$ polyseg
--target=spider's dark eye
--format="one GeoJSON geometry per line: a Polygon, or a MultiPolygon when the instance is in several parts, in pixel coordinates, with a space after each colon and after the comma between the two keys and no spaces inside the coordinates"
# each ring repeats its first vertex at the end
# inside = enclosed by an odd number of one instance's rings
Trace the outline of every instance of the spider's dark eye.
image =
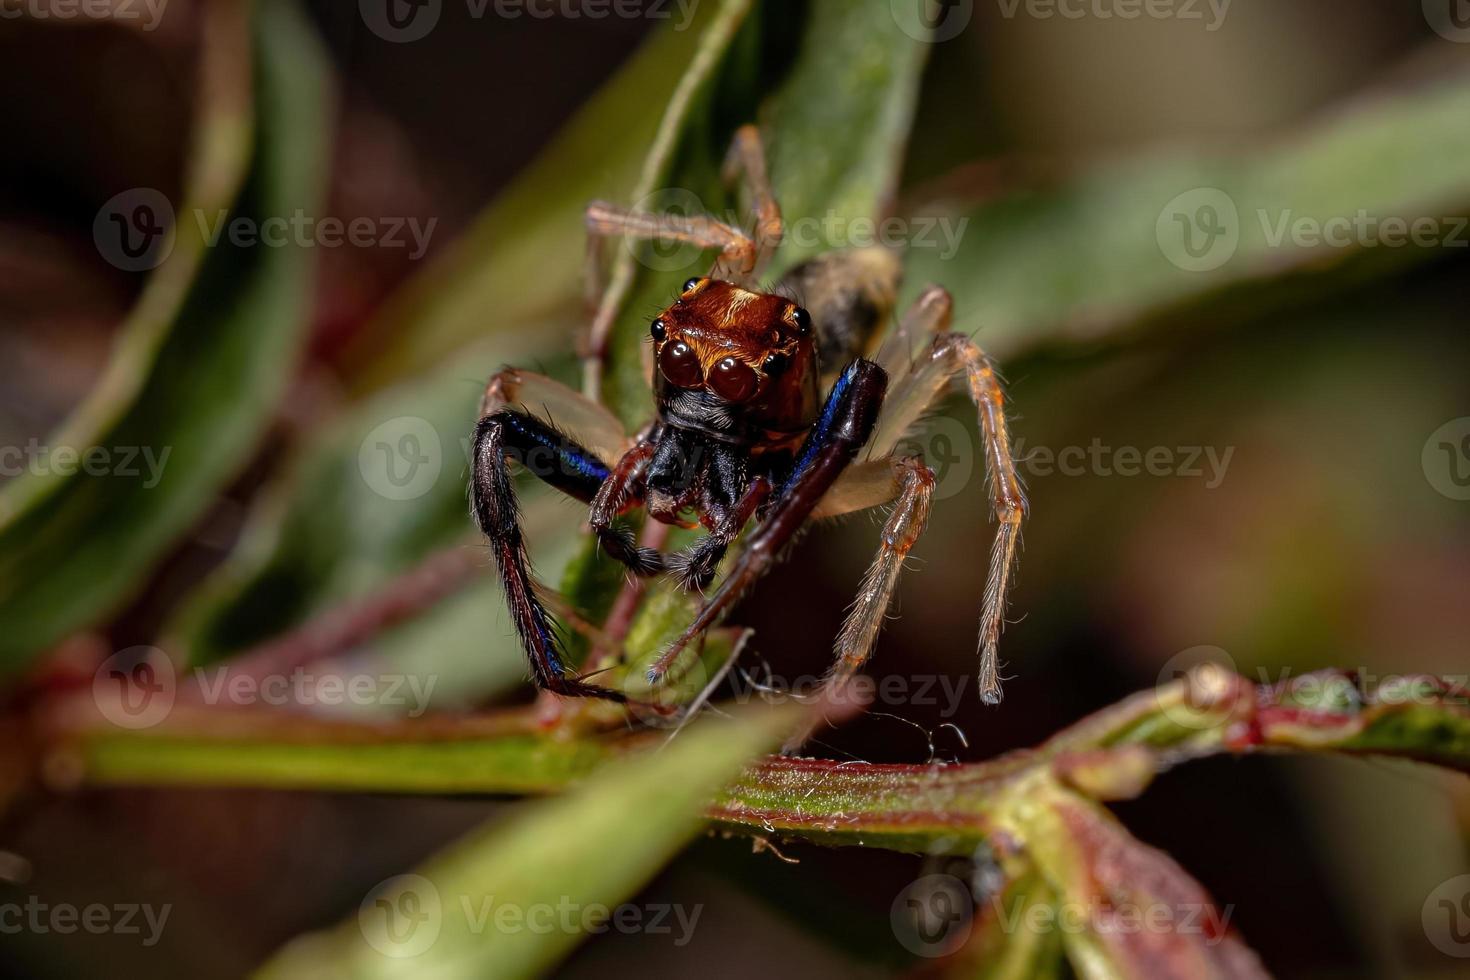
{"type": "Polygon", "coordinates": [[[767,376],[773,378],[780,376],[786,369],[788,365],[788,359],[786,355],[779,353],[772,353],[765,358],[761,367],[762,372],[767,376]]]}
{"type": "Polygon", "coordinates": [[[650,329],[650,333],[654,341],[661,342],[665,339],[667,332],[666,323],[661,319],[655,319],[651,324],[650,329]]]}
{"type": "Polygon", "coordinates": [[[687,293],[696,288],[704,280],[700,277],[692,277],[683,284],[682,292],[687,293]]]}
{"type": "Polygon", "coordinates": [[[796,307],[792,312],[791,316],[798,329],[800,335],[805,336],[810,332],[812,324],[808,311],[800,307],[796,307]]]}
{"type": "Polygon", "coordinates": [[[747,365],[733,357],[725,357],[716,363],[710,373],[709,386],[719,397],[731,402],[742,402],[754,395],[759,385],[759,379],[755,372],[747,365]]]}
{"type": "Polygon", "coordinates": [[[703,381],[701,369],[697,356],[690,346],[683,341],[676,341],[665,346],[659,355],[659,367],[666,380],[679,387],[686,388],[698,387],[703,381]]]}

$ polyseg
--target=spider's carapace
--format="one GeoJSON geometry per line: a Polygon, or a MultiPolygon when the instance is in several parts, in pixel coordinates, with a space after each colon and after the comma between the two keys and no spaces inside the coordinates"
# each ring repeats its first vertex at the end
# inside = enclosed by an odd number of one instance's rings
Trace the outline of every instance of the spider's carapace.
{"type": "Polygon", "coordinates": [[[679,298],[653,321],[650,327],[656,362],[654,392],[660,418],[667,423],[700,431],[715,439],[744,446],[757,452],[776,447],[790,448],[811,427],[819,407],[820,383],[811,318],[807,311],[785,296],[751,291],[727,281],[697,277],[686,282],[679,298]]]}

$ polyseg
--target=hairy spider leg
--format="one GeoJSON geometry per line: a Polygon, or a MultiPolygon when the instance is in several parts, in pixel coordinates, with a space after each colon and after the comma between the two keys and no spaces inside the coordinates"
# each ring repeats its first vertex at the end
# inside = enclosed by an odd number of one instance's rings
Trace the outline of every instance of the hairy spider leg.
{"type": "MultiPolygon", "coordinates": [[[[751,284],[758,280],[783,239],[784,229],[781,211],[770,183],[764,150],[758,127],[748,124],[737,129],[722,170],[722,176],[727,184],[734,184],[738,175],[742,176],[756,209],[756,222],[754,230],[755,257],[749,269],[727,268],[718,263],[712,273],[715,277],[728,279],[733,275],[745,276],[751,284]]],[[[727,258],[722,253],[721,264],[727,258]]]]}
{"type": "MultiPolygon", "coordinates": [[[[854,511],[894,501],[883,529],[877,553],[865,575],[856,598],[845,619],[835,644],[835,660],[825,683],[841,685],[858,672],[869,659],[890,606],[906,558],[927,524],[935,481],[934,473],[917,456],[873,461],[850,468],[838,483],[840,487],[850,473],[856,478],[844,489],[848,506],[854,511]],[[868,478],[878,469],[886,470],[887,481],[868,478]],[[870,473],[857,473],[864,468],[870,473]]],[[[793,754],[809,739],[816,724],[793,735],[783,746],[783,753],[793,754]]]]}
{"type": "Polygon", "coordinates": [[[693,622],[661,655],[648,672],[649,682],[656,683],[666,675],[680,653],[695,638],[720,619],[730,606],[769,569],[784,546],[791,540],[832,485],[856,457],[871,435],[887,388],[887,375],[875,362],[859,359],[849,366],[835,384],[766,516],[750,537],[727,577],[707,600],[693,622]]]}
{"type": "Polygon", "coordinates": [[[482,418],[508,408],[542,418],[563,432],[575,434],[576,440],[592,452],[605,464],[613,464],[629,446],[629,440],[619,420],[606,407],[575,390],[544,375],[512,367],[505,367],[490,377],[483,392],[478,417],[482,418]]]}
{"type": "Polygon", "coordinates": [[[1004,406],[1006,397],[991,359],[966,335],[947,331],[953,315],[950,293],[938,286],[928,286],[905,319],[912,331],[927,330],[934,334],[928,347],[894,383],[873,443],[873,452],[877,457],[891,454],[905,434],[942,398],[953,378],[964,375],[969,395],[978,412],[993,513],[998,522],[991,553],[979,624],[979,678],[981,697],[988,705],[1000,702],[1002,694],[999,680],[998,645],[1018,551],[1021,526],[1028,513],[1028,503],[1013,457],[1004,406]]]}
{"type": "Polygon", "coordinates": [[[515,625],[538,686],[564,696],[596,697],[619,702],[627,701],[623,693],[591,685],[566,675],[565,655],[539,593],[541,587],[530,570],[521,529],[517,502],[508,464],[512,458],[525,465],[535,475],[567,495],[589,503],[609,476],[609,468],[592,454],[552,426],[532,416],[504,409],[480,419],[476,427],[471,485],[472,513],[481,531],[489,538],[515,625]]]}

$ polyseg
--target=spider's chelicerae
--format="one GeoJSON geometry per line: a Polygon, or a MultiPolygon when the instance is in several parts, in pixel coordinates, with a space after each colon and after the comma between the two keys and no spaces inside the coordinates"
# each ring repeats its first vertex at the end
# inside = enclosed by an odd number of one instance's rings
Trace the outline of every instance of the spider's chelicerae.
{"type": "MultiPolygon", "coordinates": [[[[747,524],[755,522],[732,566],[690,625],[649,670],[649,682],[661,682],[687,644],[709,629],[766,570],[806,521],[891,504],[879,548],[837,640],[831,680],[846,680],[867,661],[906,556],[926,524],[935,478],[920,457],[893,455],[907,432],[961,374],[980,416],[996,530],[980,615],[980,684],[985,702],[1000,700],[997,649],[1026,501],[1012,461],[1000,383],[989,360],[968,336],[950,331],[951,297],[938,285],[926,288],[871,360],[894,304],[900,272],[897,257],[882,248],[829,251],[794,268],[768,291],[756,283],[782,237],[782,220],[768,182],[758,132],[749,125],[738,131],[730,155],[731,169],[742,172],[758,214],[753,237],[710,217],[633,212],[594,202],[585,214],[594,259],[601,239],[615,237],[689,243],[720,252],[709,276],[688,279],[677,299],[650,323],[656,420],[630,438],[602,405],[542,376],[509,369],[491,378],[475,432],[471,494],[474,518],[492,546],[509,606],[538,686],[560,695],[626,701],[626,695],[570,674],[536,581],[528,567],[508,463],[515,460],[561,491],[590,505],[589,524],[607,553],[641,577],[669,572],[687,589],[710,585],[728,549],[747,524]],[[667,554],[639,545],[615,519],[641,506],[654,521],[705,529],[707,534],[682,553],[667,554]],[[917,358],[911,354],[914,339],[928,340],[917,358]]],[[[615,310],[605,303],[592,324],[593,357],[603,347],[615,310]]]]}

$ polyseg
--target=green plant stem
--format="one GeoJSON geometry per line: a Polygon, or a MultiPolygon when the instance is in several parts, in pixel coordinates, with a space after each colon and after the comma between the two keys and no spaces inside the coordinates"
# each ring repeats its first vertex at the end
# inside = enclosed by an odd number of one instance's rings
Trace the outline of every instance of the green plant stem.
{"type": "MultiPolygon", "coordinates": [[[[1296,689],[1257,686],[1213,668],[1125,700],[1074,725],[1036,748],[966,765],[890,765],[772,757],[750,768],[708,807],[708,817],[730,831],[839,844],[873,845],[904,851],[969,851],[1008,818],[1018,788],[1040,776],[1096,800],[1136,797],[1160,769],[1182,761],[1220,753],[1292,750],[1399,756],[1470,772],[1470,716],[1463,691],[1433,677],[1411,677],[1342,703],[1302,702],[1296,689]]],[[[446,794],[532,794],[560,792],[615,757],[658,748],[671,734],[654,732],[563,737],[538,731],[534,714],[521,712],[467,719],[427,719],[372,725],[312,720],[263,712],[177,707],[167,721],[152,729],[127,732],[95,718],[80,701],[53,716],[44,771],[51,782],[72,785],[225,785],[276,788],[446,794]]],[[[1309,675],[1330,698],[1356,689],[1347,674],[1325,672],[1309,675]]]]}

